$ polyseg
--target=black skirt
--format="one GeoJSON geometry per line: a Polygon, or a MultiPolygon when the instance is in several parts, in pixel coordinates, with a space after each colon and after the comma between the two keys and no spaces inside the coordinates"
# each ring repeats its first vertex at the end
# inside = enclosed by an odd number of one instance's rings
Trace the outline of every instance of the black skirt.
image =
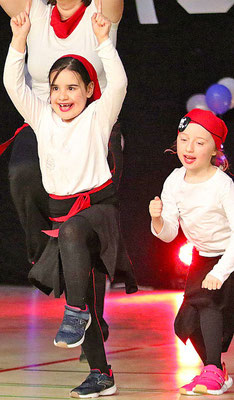
{"type": "MultiPolygon", "coordinates": [[[[120,270],[125,279],[126,293],[133,293],[138,290],[135,276],[132,264],[127,254],[122,237],[119,224],[119,216],[118,203],[113,185],[109,186],[96,193],[90,194],[91,207],[80,211],[79,215],[86,219],[92,227],[94,231],[98,236],[100,244],[100,257],[103,267],[103,273],[107,273],[112,281],[116,269],[120,270]]],[[[30,282],[48,295],[54,290],[54,297],[60,297],[65,288],[59,249],[58,242],[58,238],[50,237],[46,247],[42,255],[36,264],[34,264],[28,276],[30,282]]],[[[52,217],[56,217],[67,214],[76,199],[55,200],[50,198],[49,202],[51,215],[52,217]]],[[[54,222],[53,229],[58,229],[62,223],[54,222]]]]}
{"type": "Polygon", "coordinates": [[[223,340],[223,352],[227,351],[232,339],[234,331],[234,273],[232,273],[219,290],[209,290],[201,287],[202,283],[206,276],[213,268],[220,258],[220,256],[216,257],[203,257],[199,255],[198,251],[194,250],[192,262],[188,273],[183,302],[179,310],[175,320],[175,331],[178,337],[185,343],[195,330],[200,329],[199,312],[199,308],[204,307],[208,307],[222,310],[224,323],[223,340]]]}

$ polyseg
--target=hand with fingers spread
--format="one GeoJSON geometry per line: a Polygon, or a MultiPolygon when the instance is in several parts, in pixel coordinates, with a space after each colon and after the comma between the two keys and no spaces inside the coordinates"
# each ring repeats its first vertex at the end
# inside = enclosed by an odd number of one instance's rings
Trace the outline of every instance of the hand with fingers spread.
{"type": "Polygon", "coordinates": [[[97,38],[98,42],[99,45],[103,42],[108,39],[111,26],[111,23],[109,19],[105,17],[102,13],[102,1],[98,0],[97,13],[94,13],[92,17],[92,22],[93,30],[97,38]]]}
{"type": "Polygon", "coordinates": [[[162,201],[161,200],[157,195],[153,200],[151,200],[149,207],[149,212],[151,216],[152,220],[152,223],[156,233],[159,233],[161,230],[163,226],[163,219],[161,216],[163,205],[162,201]]]}
{"type": "Polygon", "coordinates": [[[222,283],[219,279],[215,278],[212,274],[208,273],[202,283],[202,288],[204,288],[210,290],[216,290],[221,288],[222,287],[222,283]]]}
{"type": "Polygon", "coordinates": [[[30,3],[28,0],[25,10],[16,16],[11,18],[10,24],[12,31],[13,36],[11,44],[12,46],[16,50],[20,52],[24,52],[25,50],[27,37],[30,30],[31,25],[29,17],[30,7],[30,3]]]}

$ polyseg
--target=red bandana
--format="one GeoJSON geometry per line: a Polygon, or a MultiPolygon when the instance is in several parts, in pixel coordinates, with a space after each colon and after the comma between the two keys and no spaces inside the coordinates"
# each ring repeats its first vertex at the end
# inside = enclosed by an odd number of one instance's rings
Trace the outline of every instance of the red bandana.
{"type": "Polygon", "coordinates": [[[189,123],[195,123],[200,125],[208,131],[212,136],[216,145],[217,150],[221,150],[222,146],[225,141],[228,131],[227,127],[223,120],[216,116],[213,112],[196,108],[193,109],[182,118],[179,125],[178,132],[182,132],[185,130],[189,123]]]}
{"type": "Polygon", "coordinates": [[[101,92],[98,80],[96,71],[91,63],[85,58],[81,56],[73,54],[67,54],[69,55],[65,55],[62,57],[60,58],[70,57],[74,58],[78,60],[83,64],[89,75],[90,79],[90,80],[94,82],[94,89],[93,94],[89,100],[88,98],[88,104],[89,104],[98,99],[101,97],[101,92]]]}
{"type": "Polygon", "coordinates": [[[57,5],[55,5],[52,11],[51,20],[50,24],[53,28],[56,35],[58,37],[62,39],[66,38],[72,33],[79,23],[85,13],[86,7],[83,3],[79,8],[71,17],[64,21],[61,21],[61,18],[59,12],[57,8],[57,5]]]}

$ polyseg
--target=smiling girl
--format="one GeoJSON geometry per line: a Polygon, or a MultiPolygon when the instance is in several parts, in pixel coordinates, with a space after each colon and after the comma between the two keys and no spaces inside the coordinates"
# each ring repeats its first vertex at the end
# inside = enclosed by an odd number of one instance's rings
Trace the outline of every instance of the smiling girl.
{"type": "Polygon", "coordinates": [[[47,294],[53,289],[57,298],[65,290],[67,303],[65,309],[63,321],[54,340],[54,344],[59,347],[72,348],[84,343],[91,372],[86,381],[71,392],[71,397],[94,397],[113,394],[116,390],[113,375],[109,365],[107,364],[100,326],[96,316],[93,301],[87,301],[87,293],[90,279],[92,279],[94,261],[99,254],[104,264],[103,274],[108,272],[112,279],[117,262],[120,238],[118,211],[115,191],[107,161],[109,137],[113,126],[116,121],[126,94],[127,78],[122,64],[109,36],[111,22],[101,14],[101,1],[99,1],[98,12],[92,15],[92,25],[98,44],[96,51],[104,67],[107,79],[107,84],[102,96],[94,67],[85,58],[75,55],[66,55],[56,61],[52,66],[49,73],[50,97],[50,104],[37,97],[25,84],[24,73],[24,64],[26,40],[30,29],[29,4],[26,11],[11,19],[11,24],[13,35],[4,70],[4,84],[14,104],[36,133],[43,184],[50,197],[49,203],[51,219],[54,223],[53,229],[45,232],[51,237],[41,257],[30,272],[31,281],[47,294]],[[88,340],[84,342],[86,329],[88,340]]]}
{"type": "Polygon", "coordinates": [[[152,220],[152,233],[160,239],[166,242],[170,242],[177,236],[179,224],[189,242],[194,245],[193,258],[188,274],[185,291],[184,300],[175,320],[175,332],[184,343],[190,339],[204,364],[201,374],[180,389],[180,393],[185,395],[208,394],[220,395],[232,386],[232,378],[228,376],[225,367],[221,362],[221,353],[228,350],[234,330],[234,185],[232,180],[223,170],[227,164],[222,148],[227,134],[227,128],[224,122],[211,112],[198,109],[193,109],[180,121],[177,139],[177,155],[182,164],[181,168],[176,168],[165,181],[161,197],[155,197],[150,203],[149,209],[152,220]]]}

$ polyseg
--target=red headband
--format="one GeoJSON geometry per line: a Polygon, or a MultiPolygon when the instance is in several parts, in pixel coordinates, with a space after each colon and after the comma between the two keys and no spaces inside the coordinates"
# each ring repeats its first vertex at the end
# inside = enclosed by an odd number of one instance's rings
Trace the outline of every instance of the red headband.
{"type": "Polygon", "coordinates": [[[216,116],[213,112],[196,108],[187,113],[181,120],[178,129],[178,133],[183,132],[189,123],[195,123],[200,125],[208,131],[212,136],[215,142],[217,150],[222,150],[222,145],[225,141],[227,134],[228,130],[226,125],[223,120],[216,116]]]}
{"type": "Polygon", "coordinates": [[[62,58],[69,57],[74,58],[81,62],[87,71],[90,78],[94,83],[94,88],[93,95],[88,100],[88,102],[89,104],[98,99],[101,97],[101,92],[98,80],[96,71],[91,63],[85,58],[81,56],[73,54],[69,54],[61,57],[62,58]]]}

